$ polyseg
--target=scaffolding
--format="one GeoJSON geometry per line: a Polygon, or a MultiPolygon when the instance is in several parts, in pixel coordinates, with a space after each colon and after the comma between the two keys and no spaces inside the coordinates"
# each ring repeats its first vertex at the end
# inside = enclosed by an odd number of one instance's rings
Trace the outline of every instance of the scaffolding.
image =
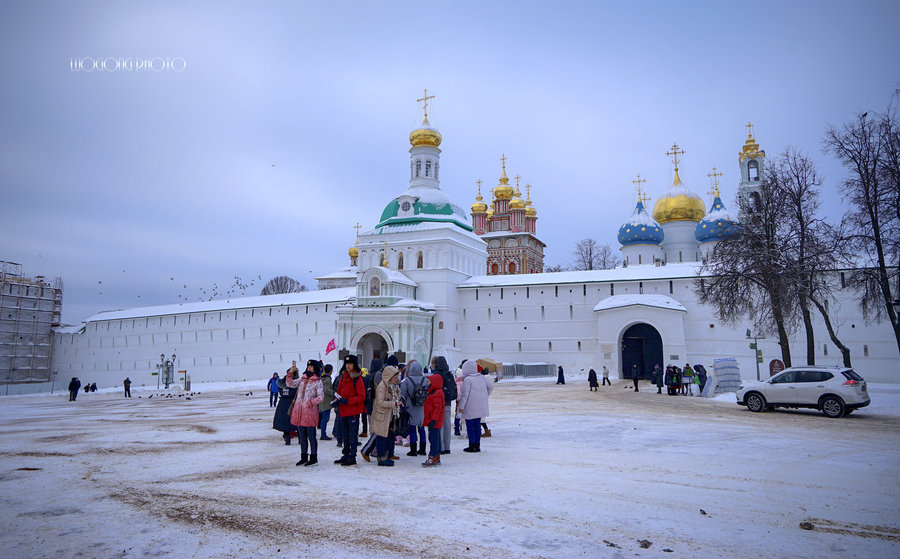
{"type": "Polygon", "coordinates": [[[60,325],[63,286],[61,278],[57,277],[50,283],[41,275],[29,279],[23,275],[21,263],[0,261],[0,381],[6,385],[13,384],[51,382],[53,339],[53,328],[60,325]]]}

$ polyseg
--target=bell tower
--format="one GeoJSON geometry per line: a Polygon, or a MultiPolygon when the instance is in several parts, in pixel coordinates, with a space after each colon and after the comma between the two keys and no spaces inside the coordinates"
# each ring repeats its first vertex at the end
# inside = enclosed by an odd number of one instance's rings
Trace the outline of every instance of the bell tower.
{"type": "Polygon", "coordinates": [[[741,173],[741,179],[738,190],[740,207],[739,212],[739,222],[747,222],[752,219],[752,215],[759,208],[761,183],[765,180],[764,168],[765,160],[765,151],[759,149],[759,145],[752,135],[752,123],[748,122],[745,126],[748,130],[748,136],[739,155],[739,162],[741,173]]]}

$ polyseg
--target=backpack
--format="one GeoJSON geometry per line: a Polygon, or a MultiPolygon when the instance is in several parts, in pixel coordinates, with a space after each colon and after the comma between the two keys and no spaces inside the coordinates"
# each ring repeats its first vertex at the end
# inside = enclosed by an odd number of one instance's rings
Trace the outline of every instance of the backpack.
{"type": "Polygon", "coordinates": [[[423,381],[417,385],[413,382],[413,389],[412,394],[410,398],[412,405],[417,407],[424,406],[428,394],[428,390],[425,384],[425,380],[423,377],[423,381]]]}
{"type": "Polygon", "coordinates": [[[458,395],[457,386],[452,374],[448,370],[440,375],[443,377],[443,389],[445,396],[445,404],[448,404],[452,401],[457,399],[458,395]]]}
{"type": "Polygon", "coordinates": [[[374,374],[370,374],[364,378],[365,389],[365,401],[366,405],[370,405],[374,402],[375,398],[376,389],[374,381],[374,374]]]}

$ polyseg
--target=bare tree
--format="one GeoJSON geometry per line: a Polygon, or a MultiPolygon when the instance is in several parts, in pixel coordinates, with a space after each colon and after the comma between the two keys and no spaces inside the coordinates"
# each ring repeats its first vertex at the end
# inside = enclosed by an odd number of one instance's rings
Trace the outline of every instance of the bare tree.
{"type": "Polygon", "coordinates": [[[786,366],[791,366],[789,335],[796,321],[795,303],[798,283],[795,265],[790,256],[790,249],[795,243],[795,233],[783,218],[783,211],[787,202],[783,189],[775,188],[772,182],[765,180],[760,183],[760,196],[754,199],[754,208],[742,207],[742,211],[751,217],[737,233],[718,242],[695,283],[695,291],[700,302],[714,307],[720,320],[733,324],[749,316],[758,330],[776,331],[781,348],[782,358],[786,366]]]}
{"type": "Polygon", "coordinates": [[[888,318],[894,331],[897,345],[900,351],[900,319],[891,304],[900,293],[892,295],[893,276],[898,276],[898,262],[900,258],[900,164],[900,131],[895,110],[891,104],[886,112],[868,119],[868,113],[859,114],[856,119],[838,128],[829,127],[825,136],[825,149],[843,163],[849,174],[843,183],[845,195],[850,207],[844,216],[844,224],[848,232],[848,243],[863,260],[854,267],[850,284],[862,291],[860,306],[866,320],[888,318]]]}
{"type": "Polygon", "coordinates": [[[556,265],[545,266],[544,268],[544,272],[559,272],[566,271],[567,268],[560,264],[556,264],[556,265]]]}
{"type": "Polygon", "coordinates": [[[302,292],[307,290],[307,288],[296,280],[287,276],[282,275],[273,278],[266,283],[261,292],[260,295],[271,295],[278,294],[302,292]]]}
{"type": "Polygon", "coordinates": [[[607,269],[613,268],[621,261],[610,248],[608,244],[602,245],[593,239],[586,238],[577,242],[573,253],[575,260],[572,266],[572,270],[584,270],[607,269]]]}

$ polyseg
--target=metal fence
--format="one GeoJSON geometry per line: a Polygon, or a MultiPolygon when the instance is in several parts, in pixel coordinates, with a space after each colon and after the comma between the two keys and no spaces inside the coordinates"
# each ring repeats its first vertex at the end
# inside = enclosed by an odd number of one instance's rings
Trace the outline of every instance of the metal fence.
{"type": "Polygon", "coordinates": [[[549,363],[503,363],[503,378],[522,378],[545,377],[552,377],[557,375],[557,365],[549,363]]]}

